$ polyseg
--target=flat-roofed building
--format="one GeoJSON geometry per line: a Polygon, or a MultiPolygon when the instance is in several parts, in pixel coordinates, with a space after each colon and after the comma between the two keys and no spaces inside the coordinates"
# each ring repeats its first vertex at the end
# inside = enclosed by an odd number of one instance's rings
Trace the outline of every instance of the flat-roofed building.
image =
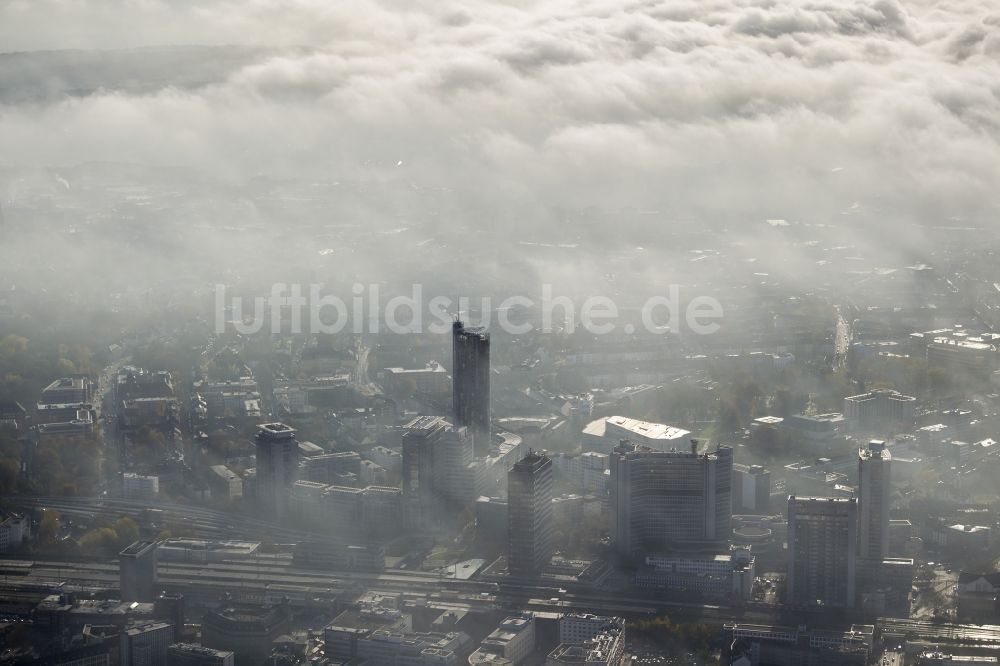
{"type": "Polygon", "coordinates": [[[511,572],[522,575],[536,575],[548,564],[554,551],[554,530],[552,508],[554,473],[551,458],[535,453],[529,453],[514,465],[508,476],[508,507],[509,529],[508,568],[511,572]]]}
{"type": "Polygon", "coordinates": [[[743,465],[734,463],[732,477],[733,486],[732,491],[733,512],[737,514],[764,515],[769,515],[770,511],[771,479],[771,472],[759,465],[743,465]]]}
{"type": "Polygon", "coordinates": [[[525,661],[535,650],[536,635],[534,617],[529,614],[507,617],[483,640],[479,648],[469,660],[469,664],[496,664],[499,660],[492,657],[499,657],[513,665],[517,666],[525,661]]]}
{"type": "Polygon", "coordinates": [[[157,564],[157,543],[150,541],[136,541],[119,553],[120,583],[120,597],[122,601],[154,602],[156,598],[157,564]]]}
{"type": "Polygon", "coordinates": [[[287,632],[291,625],[292,613],[287,605],[275,605],[270,607],[248,606],[229,606],[206,612],[202,621],[202,643],[207,647],[235,652],[235,666],[261,666],[270,654],[274,639],[287,632]]]}
{"type": "Polygon", "coordinates": [[[735,663],[738,658],[745,657],[752,666],[763,664],[778,666],[832,666],[839,664],[846,666],[865,666],[870,660],[874,643],[874,625],[852,625],[849,631],[836,631],[809,629],[804,624],[797,627],[733,623],[728,623],[723,626],[724,650],[723,663],[735,663]]]}
{"type": "Polygon", "coordinates": [[[581,438],[582,448],[586,451],[609,453],[623,440],[628,440],[638,445],[652,448],[656,450],[664,450],[683,444],[691,432],[669,425],[649,422],[622,416],[610,416],[592,421],[584,428],[581,438]]]}
{"type": "Polygon", "coordinates": [[[188,538],[168,538],[158,543],[157,556],[159,560],[168,561],[197,562],[203,563],[233,560],[249,560],[256,556],[260,546],[259,542],[236,541],[230,540],[212,540],[188,538]]]}
{"type": "Polygon", "coordinates": [[[234,652],[227,650],[219,650],[189,643],[175,643],[167,648],[167,666],[235,666],[234,652]]]}
{"type": "Polygon", "coordinates": [[[169,646],[174,642],[175,634],[175,629],[173,625],[165,622],[144,622],[131,624],[119,634],[120,648],[120,666],[167,666],[167,654],[169,646]]]}
{"type": "Polygon", "coordinates": [[[859,555],[863,558],[879,561],[889,556],[890,536],[889,532],[891,496],[891,471],[892,455],[883,440],[871,440],[866,448],[858,449],[858,473],[859,483],[858,498],[859,520],[859,555]]]}
{"type": "Polygon", "coordinates": [[[127,499],[135,499],[150,500],[156,498],[159,493],[159,477],[155,476],[132,473],[123,473],[123,496],[127,499]]]}
{"type": "Polygon", "coordinates": [[[490,337],[485,328],[466,327],[461,320],[455,320],[452,329],[452,376],[453,416],[455,425],[469,428],[473,438],[476,454],[483,455],[489,450],[491,437],[491,386],[490,337]]]}
{"type": "Polygon", "coordinates": [[[915,417],[916,398],[888,389],[876,389],[866,393],[844,398],[844,418],[853,429],[876,429],[887,432],[900,424],[912,425],[915,417]]]}
{"type": "Polygon", "coordinates": [[[58,378],[43,389],[39,400],[40,404],[48,405],[55,404],[77,404],[90,402],[91,383],[88,378],[81,376],[58,378]]]}
{"type": "Polygon", "coordinates": [[[446,369],[435,361],[431,361],[424,368],[408,369],[397,367],[384,368],[384,383],[387,394],[399,397],[407,397],[414,392],[431,395],[447,395],[451,389],[451,379],[446,369]]]}
{"type": "Polygon", "coordinates": [[[786,581],[786,603],[807,606],[853,607],[855,603],[857,552],[857,529],[858,517],[857,500],[853,498],[823,498],[790,496],[788,502],[788,565],[786,581]]]}
{"type": "Polygon", "coordinates": [[[243,490],[243,480],[241,476],[225,465],[220,464],[209,466],[207,481],[213,496],[225,499],[234,499],[242,496],[243,490]]]}
{"type": "Polygon", "coordinates": [[[640,587],[678,591],[705,598],[719,599],[737,602],[747,602],[751,599],[755,574],[755,559],[749,546],[733,546],[727,553],[707,554],[687,556],[653,555],[645,557],[645,563],[634,575],[634,583],[640,587]]]}
{"type": "Polygon", "coordinates": [[[719,445],[714,452],[698,453],[696,442],[692,441],[690,449],[685,451],[662,451],[624,441],[612,453],[610,463],[610,496],[609,509],[612,544],[619,556],[626,559],[641,558],[648,554],[677,550],[700,550],[720,547],[728,542],[731,532],[732,448],[719,445]]]}
{"type": "Polygon", "coordinates": [[[270,423],[258,425],[258,432],[255,440],[256,450],[256,493],[258,504],[266,516],[275,519],[284,519],[287,515],[293,485],[298,477],[299,451],[294,429],[282,423],[270,423]]]}

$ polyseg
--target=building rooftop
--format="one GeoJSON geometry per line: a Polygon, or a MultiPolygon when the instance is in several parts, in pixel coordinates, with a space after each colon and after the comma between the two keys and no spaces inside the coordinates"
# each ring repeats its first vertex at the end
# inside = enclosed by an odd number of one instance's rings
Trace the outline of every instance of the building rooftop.
{"type": "Polygon", "coordinates": [[[889,461],[893,458],[884,440],[871,440],[866,448],[859,449],[858,455],[861,460],[865,460],[880,459],[884,461],[889,461]]]}
{"type": "Polygon", "coordinates": [[[691,432],[665,424],[653,423],[622,416],[611,416],[591,421],[584,429],[584,434],[602,438],[607,435],[608,426],[622,430],[645,439],[672,441],[685,438],[691,432]]]}
{"type": "Polygon", "coordinates": [[[270,423],[257,425],[259,434],[275,438],[290,438],[295,432],[296,430],[287,425],[279,422],[270,423]]]}
{"type": "Polygon", "coordinates": [[[139,555],[156,548],[156,542],[150,541],[136,541],[128,546],[120,552],[120,555],[128,556],[139,555]]]}
{"type": "Polygon", "coordinates": [[[176,643],[169,646],[168,651],[175,652],[179,652],[208,657],[216,657],[221,658],[234,653],[230,651],[221,650],[205,647],[201,645],[188,643],[176,643]]]}

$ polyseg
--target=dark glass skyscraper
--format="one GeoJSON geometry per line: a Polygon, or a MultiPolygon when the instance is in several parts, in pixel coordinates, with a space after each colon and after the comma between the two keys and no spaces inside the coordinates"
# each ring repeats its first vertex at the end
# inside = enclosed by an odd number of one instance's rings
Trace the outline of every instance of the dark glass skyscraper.
{"type": "Polygon", "coordinates": [[[460,320],[453,323],[453,357],[452,362],[454,422],[456,426],[466,426],[472,434],[476,454],[481,455],[488,452],[490,445],[491,411],[490,382],[490,341],[488,333],[482,328],[467,328],[460,320]]]}
{"type": "Polygon", "coordinates": [[[859,492],[858,496],[859,514],[859,556],[872,561],[880,561],[889,556],[889,534],[891,491],[891,455],[883,440],[872,440],[866,448],[860,449],[858,454],[859,468],[859,492]]]}

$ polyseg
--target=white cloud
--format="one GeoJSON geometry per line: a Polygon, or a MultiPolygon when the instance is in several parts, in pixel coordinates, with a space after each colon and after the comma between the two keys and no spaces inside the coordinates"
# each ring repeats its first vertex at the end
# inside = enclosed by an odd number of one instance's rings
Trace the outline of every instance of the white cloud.
{"type": "Polygon", "coordinates": [[[23,83],[32,95],[6,95],[0,110],[0,161],[16,164],[63,164],[95,159],[190,165],[241,178],[260,172],[336,174],[359,164],[393,164],[393,178],[451,187],[485,203],[517,197],[553,205],[652,206],[727,216],[769,210],[780,217],[830,217],[857,200],[878,199],[913,216],[924,210],[994,213],[1000,171],[1000,18],[988,1],[900,2],[894,0],[650,1],[446,2],[437,1],[330,3],[323,0],[209,0],[205,2],[22,0],[0,4],[0,42],[9,49],[124,48],[168,44],[238,44],[254,46],[223,62],[210,50],[203,61],[158,56],[155,77],[142,77],[153,55],[145,51],[104,54],[105,61],[72,76],[41,54],[0,57],[0,69],[34,72],[23,83]],[[59,92],[90,85],[89,95],[73,96],[59,92]]]}

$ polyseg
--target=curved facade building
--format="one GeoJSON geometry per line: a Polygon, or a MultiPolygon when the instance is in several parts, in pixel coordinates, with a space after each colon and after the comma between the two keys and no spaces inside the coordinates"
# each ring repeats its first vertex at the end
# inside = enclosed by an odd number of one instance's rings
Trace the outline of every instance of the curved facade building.
{"type": "Polygon", "coordinates": [[[727,543],[731,530],[732,448],[720,446],[712,453],[698,453],[695,441],[689,451],[662,451],[640,446],[626,440],[613,450],[610,461],[610,508],[611,534],[614,546],[620,556],[631,559],[652,553],[722,547],[727,543]]]}

